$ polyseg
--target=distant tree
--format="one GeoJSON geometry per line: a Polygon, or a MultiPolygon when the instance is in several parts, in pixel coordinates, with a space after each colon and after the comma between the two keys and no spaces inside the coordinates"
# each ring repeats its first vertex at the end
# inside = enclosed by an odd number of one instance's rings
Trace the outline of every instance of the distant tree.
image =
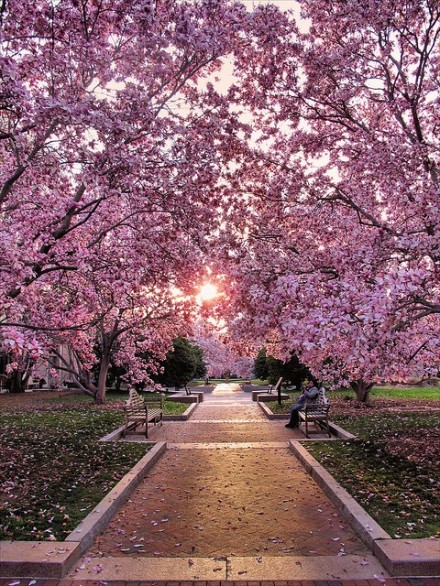
{"type": "Polygon", "coordinates": [[[284,381],[296,386],[296,388],[300,388],[304,380],[312,376],[308,367],[301,363],[296,354],[292,351],[290,359],[288,362],[284,362],[269,355],[266,358],[267,378],[271,384],[275,384],[280,377],[283,377],[284,381]]]}
{"type": "Polygon", "coordinates": [[[157,382],[165,386],[173,386],[177,388],[187,385],[198,373],[202,373],[201,376],[205,376],[206,372],[203,361],[203,352],[199,347],[192,344],[186,339],[181,337],[176,337],[173,342],[173,349],[167,353],[165,361],[161,365],[164,371],[156,377],[157,382]]]}
{"type": "Polygon", "coordinates": [[[254,362],[253,370],[255,377],[264,380],[268,379],[269,375],[267,351],[265,347],[259,350],[257,357],[254,362]]]}
{"type": "Polygon", "coordinates": [[[196,360],[196,364],[195,371],[193,377],[196,378],[204,378],[207,373],[207,367],[204,361],[204,356],[202,348],[194,344],[191,344],[193,354],[196,360]]]}

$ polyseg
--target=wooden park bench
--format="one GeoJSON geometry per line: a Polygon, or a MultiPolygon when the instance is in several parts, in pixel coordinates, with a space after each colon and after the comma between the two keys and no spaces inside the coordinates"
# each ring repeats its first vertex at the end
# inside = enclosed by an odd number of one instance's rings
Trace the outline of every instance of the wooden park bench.
{"type": "Polygon", "coordinates": [[[145,437],[148,438],[148,424],[152,423],[156,426],[157,422],[162,425],[163,417],[163,397],[141,396],[133,388],[129,392],[129,399],[124,403],[125,419],[125,426],[122,435],[124,438],[129,430],[134,431],[140,426],[145,426],[145,437]]]}
{"type": "Polygon", "coordinates": [[[306,404],[303,410],[298,411],[300,423],[305,422],[305,434],[306,438],[309,438],[311,432],[308,425],[314,423],[317,430],[315,433],[319,433],[323,430],[327,431],[329,438],[331,435],[328,418],[328,414],[330,406],[327,398],[325,394],[325,390],[322,388],[319,392],[318,398],[314,403],[306,404]]]}

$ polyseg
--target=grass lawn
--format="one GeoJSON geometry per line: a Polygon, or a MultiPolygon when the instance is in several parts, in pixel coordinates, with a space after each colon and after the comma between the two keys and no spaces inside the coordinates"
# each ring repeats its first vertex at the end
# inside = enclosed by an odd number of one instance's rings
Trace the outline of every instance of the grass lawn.
{"type": "MultiPolygon", "coordinates": [[[[355,441],[326,442],[307,442],[306,446],[309,451],[392,537],[413,538],[440,536],[440,400],[440,389],[431,387],[423,388],[401,388],[379,387],[372,392],[370,406],[360,405],[354,400],[354,392],[346,390],[328,393],[331,404],[330,419],[358,437],[355,441]]],[[[285,401],[281,407],[276,403],[266,403],[274,412],[287,413],[292,401],[285,401]]]]}
{"type": "MultiPolygon", "coordinates": [[[[75,391],[59,393],[51,392],[1,396],[0,435],[0,540],[43,540],[52,539],[63,540],[152,446],[144,444],[118,443],[99,444],[98,440],[122,424],[124,420],[122,405],[128,393],[108,393],[106,406],[95,406],[90,398],[75,391]]],[[[183,413],[189,405],[165,400],[164,413],[168,415],[183,413]]]]}
{"type": "MultiPolygon", "coordinates": [[[[440,399],[440,387],[402,387],[376,386],[370,392],[370,400],[377,398],[414,400],[439,401],[440,399]]],[[[337,397],[350,401],[355,399],[355,392],[351,389],[342,389],[335,391],[327,391],[328,398],[337,397]]]]}
{"type": "Polygon", "coordinates": [[[371,394],[372,397],[378,397],[400,399],[412,399],[435,400],[440,401],[440,387],[398,387],[400,388],[382,386],[384,387],[377,387],[372,389],[371,394]]]}
{"type": "Polygon", "coordinates": [[[440,413],[376,413],[365,415],[332,415],[332,420],[358,436],[356,441],[349,441],[318,443],[307,443],[307,449],[369,513],[392,537],[399,538],[440,536],[440,488],[438,480],[440,471],[439,461],[440,451],[440,413]]]}
{"type": "Polygon", "coordinates": [[[0,417],[0,540],[43,540],[52,539],[63,540],[88,513],[151,447],[144,444],[115,443],[99,444],[97,440],[117,427],[123,420],[123,413],[74,406],[69,409],[45,412],[4,413],[0,417]]]}
{"type": "MultiPolygon", "coordinates": [[[[72,391],[65,394],[59,394],[53,393],[53,396],[49,396],[43,401],[48,405],[58,406],[76,404],[93,404],[92,398],[76,391],[72,391]]],[[[184,413],[190,405],[174,401],[170,401],[165,398],[164,403],[164,415],[179,415],[184,413]]],[[[107,403],[114,404],[117,408],[121,407],[124,401],[128,399],[128,392],[107,392],[106,397],[107,403]]]]}
{"type": "MultiPolygon", "coordinates": [[[[384,386],[373,388],[370,394],[370,399],[374,404],[374,399],[379,398],[393,400],[411,400],[434,401],[440,401],[440,387],[404,387],[400,388],[384,386]]],[[[276,400],[267,403],[272,412],[280,414],[287,413],[292,403],[299,395],[299,391],[289,391],[290,399],[282,402],[280,406],[276,400]]],[[[343,389],[334,391],[327,391],[327,396],[332,404],[334,399],[341,400],[348,402],[355,401],[355,392],[351,389],[343,389]]]]}

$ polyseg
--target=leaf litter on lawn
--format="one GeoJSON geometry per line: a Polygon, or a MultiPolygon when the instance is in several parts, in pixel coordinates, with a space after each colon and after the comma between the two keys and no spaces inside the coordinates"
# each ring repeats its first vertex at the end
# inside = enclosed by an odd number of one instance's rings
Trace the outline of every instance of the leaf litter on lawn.
{"type": "Polygon", "coordinates": [[[75,405],[58,409],[45,409],[32,412],[4,413],[0,416],[0,500],[0,540],[63,540],[89,512],[150,448],[144,444],[100,444],[97,440],[117,427],[122,421],[121,413],[113,409],[98,408],[88,405],[75,405]]]}

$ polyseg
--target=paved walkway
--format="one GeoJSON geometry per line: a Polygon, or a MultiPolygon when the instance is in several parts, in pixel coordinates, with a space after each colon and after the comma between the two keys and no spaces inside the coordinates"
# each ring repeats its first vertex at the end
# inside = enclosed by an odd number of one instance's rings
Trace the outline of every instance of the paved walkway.
{"type": "MultiPolygon", "coordinates": [[[[288,448],[289,439],[305,439],[302,432],[285,428],[283,420],[268,421],[250,395],[229,385],[209,393],[188,422],[169,422],[152,430],[150,441],[167,441],[168,450],[152,469],[67,578],[74,580],[123,581],[158,581],[223,583],[235,580],[255,586],[263,580],[280,581],[322,580],[339,582],[350,579],[384,581],[388,574],[347,524],[333,505],[302,467],[288,448]]],[[[140,435],[131,439],[145,441],[140,435]]]]}

